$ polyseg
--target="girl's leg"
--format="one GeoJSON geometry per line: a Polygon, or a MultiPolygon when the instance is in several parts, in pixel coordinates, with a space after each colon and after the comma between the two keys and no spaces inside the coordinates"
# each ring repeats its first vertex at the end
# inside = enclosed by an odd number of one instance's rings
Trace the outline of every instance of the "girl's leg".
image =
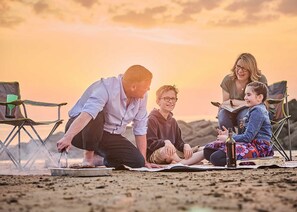
{"type": "Polygon", "coordinates": [[[207,147],[203,149],[204,158],[209,161],[210,161],[210,157],[213,153],[217,151],[217,149],[207,148],[207,147]]]}
{"type": "Polygon", "coordinates": [[[225,166],[226,164],[226,154],[225,152],[221,150],[219,150],[215,151],[212,155],[211,153],[210,159],[210,162],[215,166],[225,166]]]}

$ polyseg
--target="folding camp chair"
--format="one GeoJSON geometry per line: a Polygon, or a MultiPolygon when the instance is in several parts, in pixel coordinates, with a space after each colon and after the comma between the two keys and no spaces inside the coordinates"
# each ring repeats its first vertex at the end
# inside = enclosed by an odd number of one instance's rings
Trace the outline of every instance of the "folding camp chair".
{"type": "Polygon", "coordinates": [[[291,142],[290,123],[289,118],[290,120],[291,115],[289,115],[289,110],[287,96],[288,98],[287,91],[287,81],[281,81],[272,84],[268,86],[269,92],[269,96],[267,100],[267,101],[271,116],[271,123],[273,127],[272,143],[276,150],[287,160],[292,160],[291,142]],[[288,137],[289,143],[289,157],[285,150],[279,139],[279,136],[281,132],[284,128],[285,124],[287,124],[288,137]]]}
{"type": "Polygon", "coordinates": [[[54,133],[57,128],[63,121],[60,117],[60,107],[68,103],[62,103],[58,104],[52,103],[39,102],[28,100],[21,100],[19,84],[18,82],[0,82],[0,125],[8,125],[12,126],[12,130],[8,134],[4,141],[0,141],[0,155],[5,152],[13,163],[18,169],[30,169],[36,159],[38,155],[41,151],[48,157],[53,164],[58,164],[53,158],[52,154],[47,147],[46,143],[51,135],[54,133]],[[57,119],[52,121],[36,121],[31,119],[27,114],[26,105],[49,107],[57,107],[57,119]],[[24,165],[21,164],[21,132],[25,132],[31,139],[36,145],[35,150],[31,155],[24,165]],[[52,127],[46,138],[42,139],[39,132],[37,130],[36,126],[40,126],[43,125],[48,125],[52,127]],[[18,158],[8,147],[16,137],[18,137],[18,147],[18,158]],[[13,97],[13,99],[9,100],[10,97],[13,97]]]}

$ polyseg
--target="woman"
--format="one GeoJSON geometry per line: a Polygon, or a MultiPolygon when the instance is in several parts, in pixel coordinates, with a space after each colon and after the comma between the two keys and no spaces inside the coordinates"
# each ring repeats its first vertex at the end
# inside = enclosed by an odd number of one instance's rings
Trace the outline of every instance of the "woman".
{"type": "MultiPolygon", "coordinates": [[[[263,83],[267,85],[267,80],[266,78],[257,67],[257,63],[255,58],[252,54],[248,53],[242,53],[236,60],[232,69],[231,70],[232,74],[226,75],[221,84],[223,99],[223,104],[230,105],[234,107],[241,106],[245,106],[246,104],[244,100],[244,92],[247,84],[253,81],[258,81],[263,83]]],[[[240,122],[242,121],[248,110],[247,106],[235,112],[229,112],[228,110],[221,108],[219,110],[218,117],[219,125],[220,129],[223,129],[223,126],[227,128],[233,128],[233,130],[235,126],[240,126],[240,122]]]]}

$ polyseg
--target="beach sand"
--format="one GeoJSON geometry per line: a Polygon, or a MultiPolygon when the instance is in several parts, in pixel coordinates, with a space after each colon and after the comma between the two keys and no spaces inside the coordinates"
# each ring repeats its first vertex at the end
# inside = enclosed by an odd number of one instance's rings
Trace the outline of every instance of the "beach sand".
{"type": "Polygon", "coordinates": [[[272,168],[236,170],[224,170],[193,172],[147,172],[125,171],[112,171],[111,176],[93,177],[83,177],[49,176],[50,172],[45,168],[27,172],[19,172],[10,168],[4,167],[2,162],[0,174],[0,211],[50,211],[54,212],[59,211],[143,211],[189,211],[193,212],[212,211],[256,211],[260,212],[271,211],[297,211],[297,168],[272,168]]]}

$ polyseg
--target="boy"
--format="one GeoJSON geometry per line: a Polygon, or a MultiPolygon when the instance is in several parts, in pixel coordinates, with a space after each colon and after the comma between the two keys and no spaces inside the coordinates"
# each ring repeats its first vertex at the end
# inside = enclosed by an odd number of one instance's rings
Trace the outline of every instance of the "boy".
{"type": "Polygon", "coordinates": [[[193,151],[189,144],[186,144],[182,139],[181,135],[181,131],[176,121],[173,117],[172,111],[175,107],[177,100],[177,95],[178,91],[175,86],[168,85],[164,85],[157,90],[156,95],[156,103],[159,105],[159,109],[155,109],[150,113],[148,121],[147,142],[147,155],[148,161],[153,163],[160,164],[183,163],[181,164],[190,165],[195,164],[199,162],[203,159],[203,154],[200,152],[193,153],[193,151]]]}

